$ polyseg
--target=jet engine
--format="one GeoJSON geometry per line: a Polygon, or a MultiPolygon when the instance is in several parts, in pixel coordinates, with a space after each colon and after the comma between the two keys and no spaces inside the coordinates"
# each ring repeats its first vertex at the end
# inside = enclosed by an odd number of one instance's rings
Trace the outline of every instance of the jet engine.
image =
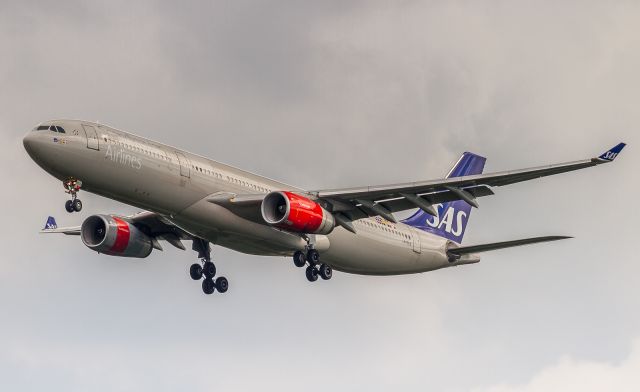
{"type": "Polygon", "coordinates": [[[335,221],[334,216],[323,208],[316,202],[304,197],[291,192],[286,192],[276,191],[266,195],[262,202],[261,209],[262,217],[267,224],[291,231],[312,234],[328,234],[335,228],[335,221]]]}
{"type": "Polygon", "coordinates": [[[153,243],[151,238],[145,234],[132,224],[118,217],[110,215],[93,215],[86,219],[81,226],[81,239],[85,245],[96,252],[114,256],[138,258],[145,258],[150,255],[153,248],[153,243]]]}

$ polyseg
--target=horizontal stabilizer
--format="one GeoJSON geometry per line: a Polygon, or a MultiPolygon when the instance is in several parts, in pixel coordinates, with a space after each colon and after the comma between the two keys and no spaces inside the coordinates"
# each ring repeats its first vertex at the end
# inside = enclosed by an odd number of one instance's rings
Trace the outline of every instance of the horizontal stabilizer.
{"type": "Polygon", "coordinates": [[[546,236],[542,237],[536,237],[532,238],[509,241],[462,247],[448,249],[448,253],[455,256],[461,256],[467,254],[477,253],[501,249],[538,243],[554,241],[572,238],[568,236],[546,236]]]}

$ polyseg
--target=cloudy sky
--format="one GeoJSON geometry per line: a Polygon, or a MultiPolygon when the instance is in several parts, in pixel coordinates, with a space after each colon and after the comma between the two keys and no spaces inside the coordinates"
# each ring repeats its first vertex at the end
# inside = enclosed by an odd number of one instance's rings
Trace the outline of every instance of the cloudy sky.
{"type": "Polygon", "coordinates": [[[638,132],[640,121],[640,6],[635,2],[576,2],[307,1],[132,2],[115,0],[104,4],[0,0],[0,179],[3,184],[0,271],[0,381],[5,390],[102,391],[315,390],[418,391],[637,391],[640,387],[640,266],[637,254],[638,132]],[[60,183],[39,169],[26,155],[20,139],[38,122],[53,118],[80,118],[104,123],[310,189],[428,179],[442,176],[463,150],[488,156],[488,172],[591,157],[624,140],[630,145],[613,165],[498,189],[475,210],[464,242],[469,244],[548,234],[573,234],[574,240],[485,254],[480,264],[412,276],[366,277],[336,273],[331,281],[310,285],[289,260],[248,256],[220,248],[213,250],[220,271],[232,281],[229,294],[206,297],[187,275],[195,254],[170,248],[143,261],[132,262],[92,253],[76,238],[38,235],[48,215],[56,215],[60,225],[75,225],[91,213],[132,213],[132,207],[84,193],[85,210],[79,215],[66,215],[63,206],[66,197],[60,183]]]}

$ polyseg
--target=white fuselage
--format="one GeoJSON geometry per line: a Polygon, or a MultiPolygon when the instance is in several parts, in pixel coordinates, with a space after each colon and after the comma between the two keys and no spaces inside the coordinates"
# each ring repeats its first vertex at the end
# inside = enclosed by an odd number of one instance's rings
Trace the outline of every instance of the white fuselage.
{"type": "MultiPolygon", "coordinates": [[[[128,204],[161,214],[185,231],[219,245],[249,254],[290,256],[296,250],[304,249],[306,243],[299,234],[284,231],[242,216],[207,200],[213,194],[265,194],[272,191],[286,190],[304,192],[299,189],[193,154],[100,124],[73,120],[58,120],[47,123],[63,126],[66,133],[62,134],[45,131],[33,131],[25,140],[29,139],[29,154],[45,170],[60,180],[75,178],[82,181],[82,189],[128,204]]],[[[448,240],[400,223],[396,224],[379,218],[368,218],[355,221],[356,235],[338,226],[328,235],[315,235],[315,246],[321,253],[323,261],[338,270],[352,273],[376,275],[405,274],[433,270],[449,266],[446,251],[448,240]]],[[[456,261],[456,265],[477,262],[477,257],[456,261]]]]}

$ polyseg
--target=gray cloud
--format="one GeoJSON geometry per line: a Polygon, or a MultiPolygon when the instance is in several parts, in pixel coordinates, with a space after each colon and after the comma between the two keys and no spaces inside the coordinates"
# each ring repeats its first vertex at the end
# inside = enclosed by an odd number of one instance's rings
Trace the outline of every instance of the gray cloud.
{"type": "MultiPolygon", "coordinates": [[[[3,223],[0,234],[5,251],[0,261],[0,306],[5,313],[0,328],[0,377],[10,389],[99,390],[251,389],[365,390],[465,390],[503,385],[525,385],[566,356],[592,363],[618,363],[626,357],[640,331],[634,246],[639,215],[633,200],[639,189],[636,168],[640,47],[636,37],[640,10],[636,4],[495,2],[491,3],[406,2],[207,2],[179,5],[159,2],[88,4],[81,2],[5,2],[0,5],[0,115],[3,223]],[[21,136],[37,122],[58,116],[97,120],[309,189],[440,177],[464,149],[487,155],[490,171],[586,157],[623,139],[631,145],[614,165],[497,190],[473,215],[466,240],[470,243],[541,234],[573,234],[576,239],[563,243],[486,254],[481,264],[414,276],[379,278],[339,274],[328,284],[310,286],[297,269],[284,259],[252,257],[216,248],[219,267],[231,280],[232,290],[226,297],[205,298],[185,272],[194,255],[170,249],[138,263],[91,254],[78,240],[36,234],[48,214],[56,214],[61,224],[78,224],[80,216],[62,216],[63,188],[34,165],[22,149],[21,136]]],[[[86,212],[132,212],[132,208],[91,195],[84,195],[86,212]]],[[[625,364],[635,370],[637,360],[625,364]]]]}

